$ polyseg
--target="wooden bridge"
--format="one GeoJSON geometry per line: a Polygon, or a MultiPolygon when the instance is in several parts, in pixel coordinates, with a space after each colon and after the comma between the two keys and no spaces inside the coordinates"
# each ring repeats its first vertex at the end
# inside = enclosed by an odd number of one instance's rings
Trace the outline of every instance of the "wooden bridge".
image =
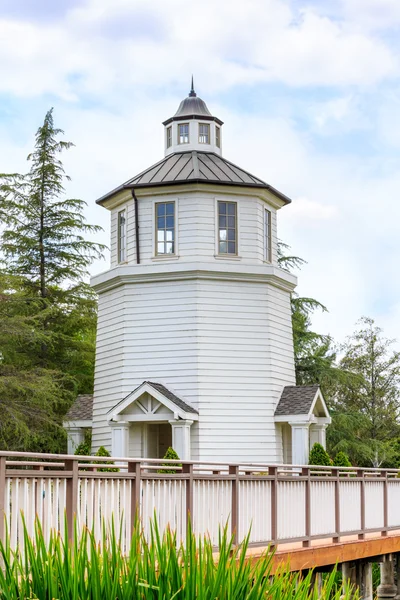
{"type": "Polygon", "coordinates": [[[240,543],[250,530],[249,560],[253,560],[270,545],[275,549],[274,566],[284,562],[293,570],[315,569],[322,572],[328,570],[336,563],[341,563],[344,575],[361,588],[363,599],[372,599],[371,562],[380,562],[382,579],[378,597],[395,597],[397,593],[393,578],[400,546],[400,471],[394,470],[242,463],[238,464],[182,462],[169,468],[176,472],[166,473],[165,460],[122,458],[113,458],[118,471],[104,471],[100,463],[108,461],[99,457],[82,457],[62,455],[0,452],[0,510],[5,518],[0,520],[0,536],[4,536],[5,523],[10,533],[12,546],[16,547],[22,535],[22,510],[29,533],[33,532],[35,516],[39,517],[46,537],[53,528],[64,534],[64,516],[66,512],[69,532],[73,531],[73,521],[76,516],[78,528],[88,526],[100,540],[103,520],[122,522],[122,545],[125,550],[129,548],[133,519],[139,513],[145,532],[149,533],[151,519],[156,513],[161,530],[168,525],[176,531],[178,539],[184,542],[189,517],[194,533],[208,536],[217,546],[219,529],[227,524],[236,542],[240,543]]]}

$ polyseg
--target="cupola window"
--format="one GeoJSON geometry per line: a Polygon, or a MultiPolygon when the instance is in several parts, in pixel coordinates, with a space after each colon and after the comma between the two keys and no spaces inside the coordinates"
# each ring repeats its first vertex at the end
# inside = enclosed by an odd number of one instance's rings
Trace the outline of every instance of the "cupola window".
{"type": "Polygon", "coordinates": [[[164,202],[162,203],[156,203],[155,209],[156,213],[156,255],[171,255],[175,253],[175,202],[164,202]]]}
{"type": "Polygon", "coordinates": [[[209,144],[210,142],[210,128],[209,124],[199,124],[199,143],[204,144],[209,144]]]}
{"type": "Polygon", "coordinates": [[[218,201],[218,253],[221,255],[237,255],[237,202],[226,202],[218,201]]]}
{"type": "Polygon", "coordinates": [[[265,260],[272,263],[272,249],[271,226],[271,212],[267,209],[265,209],[264,214],[264,233],[265,255],[265,260]]]}
{"type": "Polygon", "coordinates": [[[172,128],[170,125],[166,130],[166,144],[167,148],[171,147],[172,143],[172,128]]]}
{"type": "Polygon", "coordinates": [[[215,131],[215,142],[217,147],[220,148],[221,142],[221,138],[220,127],[216,126],[215,131]]]}
{"type": "Polygon", "coordinates": [[[118,213],[118,263],[122,263],[126,261],[126,212],[127,211],[123,210],[118,213]]]}
{"type": "Polygon", "coordinates": [[[184,144],[189,143],[189,126],[188,122],[183,124],[179,124],[178,127],[178,143],[180,144],[184,144]]]}

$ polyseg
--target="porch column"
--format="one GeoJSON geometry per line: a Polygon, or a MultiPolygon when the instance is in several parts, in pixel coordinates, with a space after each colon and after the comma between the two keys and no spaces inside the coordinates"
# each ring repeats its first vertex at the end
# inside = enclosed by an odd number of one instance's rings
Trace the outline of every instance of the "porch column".
{"type": "Polygon", "coordinates": [[[111,428],[112,437],[111,444],[111,456],[124,458],[129,456],[129,422],[121,421],[110,421],[109,424],[111,428]]]}
{"type": "Polygon", "coordinates": [[[172,430],[172,445],[173,449],[177,452],[178,456],[183,460],[190,460],[190,428],[194,421],[188,420],[169,420],[172,430]]]}
{"type": "Polygon", "coordinates": [[[288,423],[291,425],[292,433],[292,464],[303,465],[307,465],[309,456],[309,430],[310,422],[294,422],[288,423]]]}
{"type": "Polygon", "coordinates": [[[325,450],[326,448],[326,432],[327,424],[317,424],[319,423],[310,425],[310,450],[316,442],[322,445],[325,450]]]}
{"type": "Polygon", "coordinates": [[[84,439],[85,430],[81,427],[69,427],[67,430],[67,450],[68,454],[73,455],[78,445],[82,443],[84,439]]]}

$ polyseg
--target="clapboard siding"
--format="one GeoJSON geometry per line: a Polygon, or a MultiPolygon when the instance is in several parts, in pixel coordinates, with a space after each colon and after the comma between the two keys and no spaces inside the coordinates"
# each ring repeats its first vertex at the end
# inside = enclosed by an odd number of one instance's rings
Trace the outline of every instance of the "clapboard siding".
{"type": "MultiPolygon", "coordinates": [[[[274,264],[277,259],[276,209],[256,196],[241,195],[227,196],[204,193],[193,192],[181,195],[169,194],[161,196],[139,198],[138,202],[141,264],[150,264],[161,259],[155,256],[155,202],[176,201],[177,247],[180,261],[206,258],[216,260],[216,201],[223,200],[238,202],[238,230],[239,244],[238,253],[244,263],[260,263],[264,261],[264,209],[268,208],[271,213],[272,255],[274,264]]],[[[127,264],[136,264],[135,213],[133,200],[130,200],[111,210],[111,267],[117,266],[117,233],[118,213],[125,208],[127,223],[127,264]]],[[[168,262],[169,258],[160,258],[168,262]]]]}
{"type": "Polygon", "coordinates": [[[288,293],[285,299],[277,289],[267,284],[205,281],[199,282],[199,334],[201,341],[199,349],[199,363],[200,391],[199,410],[200,414],[199,429],[200,460],[216,458],[215,451],[224,460],[236,460],[245,457],[255,460],[277,461],[279,457],[273,414],[283,386],[294,382],[293,359],[293,346],[290,321],[290,302],[288,293]],[[280,346],[279,373],[273,367],[274,346],[280,346]]]}
{"type": "MultiPolygon", "coordinates": [[[[93,446],[95,451],[101,444],[111,449],[111,432],[106,420],[107,412],[145,380],[159,381],[199,411],[199,420],[191,426],[192,459],[282,461],[282,430],[274,425],[273,414],[284,385],[295,383],[290,302],[290,293],[273,286],[269,282],[195,278],[186,280],[161,280],[144,283],[125,283],[106,293],[100,290],[96,356],[93,429],[93,446]]],[[[230,195],[222,188],[220,193],[184,191],[139,197],[140,265],[136,265],[135,206],[131,199],[111,210],[111,267],[117,267],[117,237],[118,211],[125,209],[127,222],[127,265],[143,273],[152,273],[153,266],[162,264],[165,272],[174,272],[175,266],[184,263],[209,263],[223,272],[227,265],[247,269],[265,264],[264,213],[266,207],[271,212],[272,262],[277,267],[277,210],[257,196],[257,191],[230,195]],[[155,257],[155,202],[176,201],[177,257],[155,257]],[[217,256],[217,200],[236,201],[238,208],[238,257],[222,258],[217,256]]],[[[139,456],[143,451],[143,425],[135,424],[130,427],[129,450],[131,456],[139,456]]]]}

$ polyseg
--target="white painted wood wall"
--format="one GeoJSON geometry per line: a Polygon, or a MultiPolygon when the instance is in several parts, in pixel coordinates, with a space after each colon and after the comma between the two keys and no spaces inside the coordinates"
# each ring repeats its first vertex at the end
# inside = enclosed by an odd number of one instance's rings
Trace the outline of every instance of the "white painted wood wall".
{"type": "MultiPolygon", "coordinates": [[[[93,441],[95,450],[102,444],[110,449],[111,433],[104,416],[115,404],[145,380],[161,382],[200,412],[199,422],[191,427],[192,459],[282,461],[282,443],[273,419],[274,410],[284,386],[295,384],[289,288],[295,284],[295,278],[277,268],[276,208],[258,197],[256,191],[238,194],[221,186],[217,192],[162,190],[164,195],[140,195],[138,190],[141,264],[137,266],[133,201],[127,192],[121,195],[119,204],[111,212],[111,270],[92,279],[99,294],[99,311],[94,400],[93,441]],[[175,200],[177,209],[177,257],[154,258],[154,202],[175,200]],[[216,200],[236,201],[238,205],[239,257],[216,257],[216,200]],[[117,265],[117,215],[124,207],[127,212],[127,265],[117,265]],[[272,266],[264,262],[264,207],[272,213],[272,266]],[[281,277],[282,289],[263,279],[263,274],[274,271],[276,284],[281,277]],[[109,281],[128,274],[131,281],[114,285],[109,281]],[[135,283],[135,276],[153,278],[147,283],[135,283]],[[195,270],[203,272],[201,277],[184,277],[195,270]]],[[[138,434],[130,431],[130,453],[142,451],[138,434]]]]}

